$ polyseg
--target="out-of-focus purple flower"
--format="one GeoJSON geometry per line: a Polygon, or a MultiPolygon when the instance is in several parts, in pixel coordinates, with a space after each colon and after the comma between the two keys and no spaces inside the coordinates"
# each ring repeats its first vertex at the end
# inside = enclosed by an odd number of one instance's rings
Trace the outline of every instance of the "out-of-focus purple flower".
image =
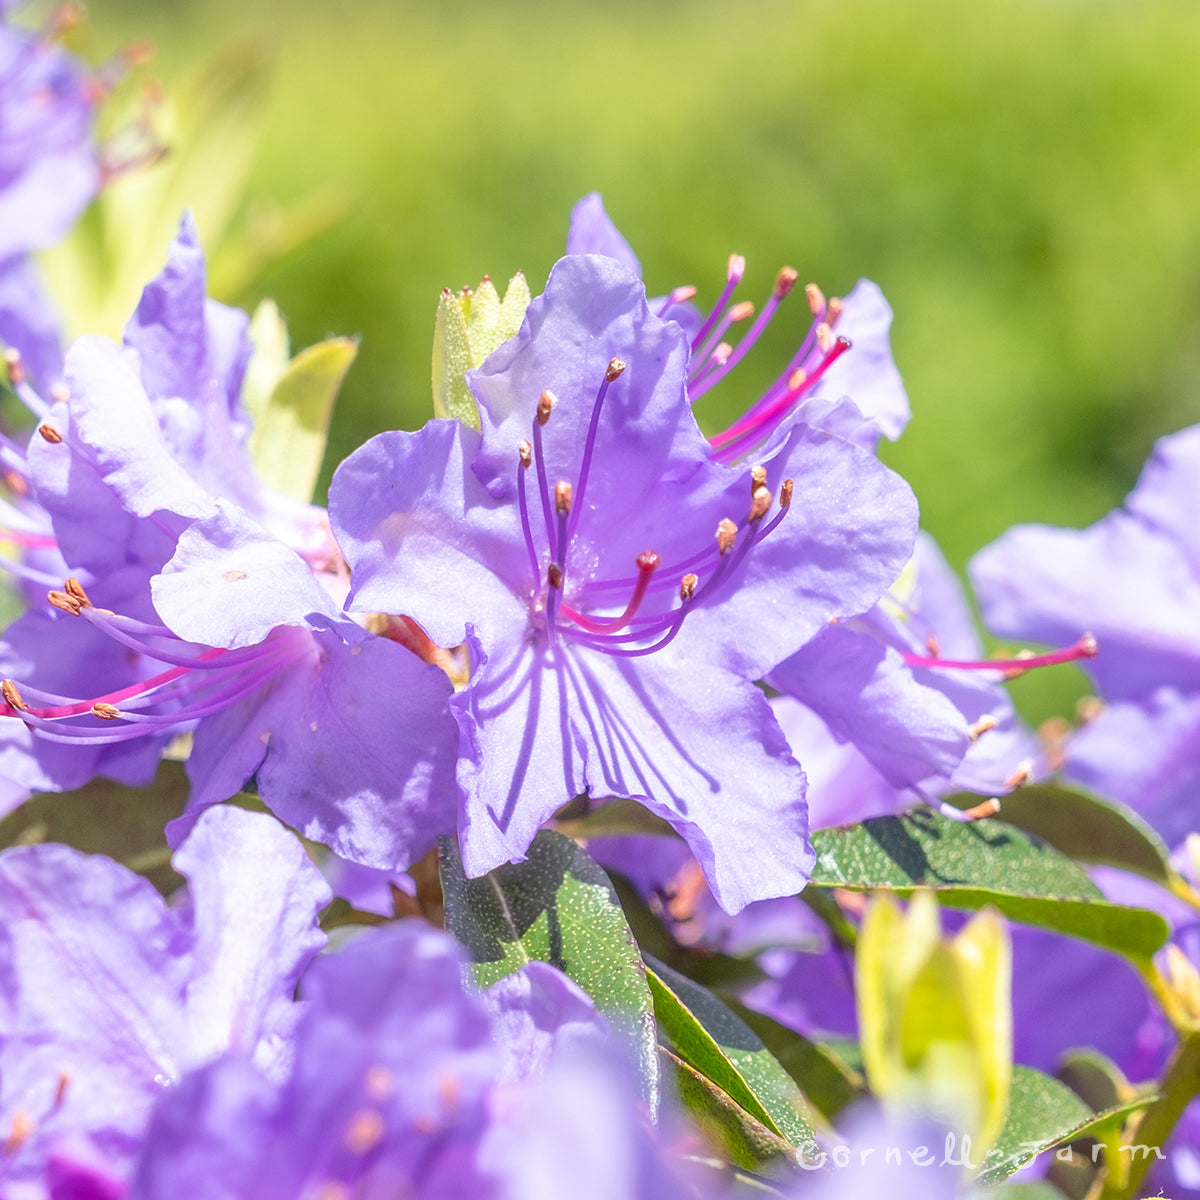
{"type": "Polygon", "coordinates": [[[136,783],[151,775],[161,746],[180,730],[195,733],[188,769],[193,786],[189,812],[173,832],[179,838],[204,808],[225,799],[256,774],[263,798],[281,817],[344,856],[378,868],[401,869],[453,826],[455,728],[445,707],[452,687],[444,673],[390,640],[372,636],[340,611],[346,573],[322,509],[288,500],[257,479],[246,446],[251,426],[239,399],[250,348],[245,314],[206,299],[203,256],[190,220],[185,218],[163,274],[147,287],[120,348],[100,338],[81,339],[67,356],[66,399],[47,406],[24,385],[19,391],[42,420],[28,455],[29,489],[73,575],[49,595],[51,606],[29,612],[10,627],[0,648],[0,661],[11,667],[5,693],[7,736],[0,767],[15,783],[46,790],[72,787],[99,771],[136,783]]]}
{"type": "Polygon", "coordinates": [[[20,353],[32,378],[46,387],[58,379],[62,367],[58,318],[27,255],[60,239],[93,196],[100,182],[100,166],[92,132],[96,90],[84,69],[47,34],[34,34],[9,25],[0,7],[0,343],[20,353]]]}
{"type": "Polygon", "coordinates": [[[721,903],[734,912],[750,900],[800,889],[809,865],[802,778],[754,681],[799,648],[829,621],[867,608],[894,579],[911,549],[915,513],[908,488],[865,450],[799,424],[752,473],[713,462],[692,417],[685,389],[687,346],[680,326],[650,314],[640,282],[607,256],[567,256],[552,271],[545,295],[531,303],[521,332],[468,377],[483,416],[481,436],[452,422],[431,422],[419,434],[380,434],[341,465],[331,491],[331,513],[353,573],[351,608],[411,615],[438,646],[469,645],[471,683],[450,702],[460,727],[460,830],[466,867],[473,876],[524,853],[541,822],[576,794],[632,796],[672,823],[688,841],[721,903]]]}
{"type": "Polygon", "coordinates": [[[1193,798],[1200,762],[1200,559],[1195,518],[1200,467],[1200,425],[1161,439],[1124,506],[1084,531],[1025,525],[1011,530],[972,560],[971,569],[986,620],[999,634],[1047,642],[1078,635],[1081,626],[1094,632],[1102,653],[1086,666],[1108,707],[1065,744],[1065,777],[1127,804],[1144,815],[1173,847],[1198,826],[1193,798]]]}
{"type": "Polygon", "coordinates": [[[175,856],[175,866],[189,878],[188,901],[171,907],[142,879],[114,862],[55,845],[20,847],[0,853],[0,1128],[5,1131],[4,1178],[27,1184],[26,1195],[46,1196],[47,1162],[81,1142],[119,1176],[136,1157],[152,1108],[188,1073],[232,1050],[254,1062],[266,1077],[279,1077],[289,1069],[291,1036],[299,1009],[292,998],[301,972],[325,942],[316,920],[330,893],[296,839],[268,816],[225,807],[205,815],[175,856]]]}
{"type": "MultiPolygon", "coordinates": [[[[714,459],[730,464],[773,445],[798,420],[874,449],[880,435],[895,441],[911,416],[907,397],[890,349],[891,310],[876,285],[862,279],[845,299],[826,299],[815,283],[804,289],[812,319],[794,355],[775,380],[733,424],[710,439],[714,459]]],[[[679,322],[686,332],[690,350],[687,387],[691,401],[697,401],[728,377],[749,353],[797,282],[797,272],[785,266],[778,274],[772,293],[756,317],[753,302],[732,300],[746,268],[744,257],[734,254],[729,259],[725,287],[709,314],[703,317],[691,303],[695,287],[680,287],[650,305],[657,314],[679,322]],[[725,340],[731,329],[753,319],[744,335],[734,345],[725,340]]],[[[567,254],[601,254],[613,258],[640,277],[640,262],[608,216],[598,193],[592,193],[577,203],[572,212],[567,242],[567,254]]]]}
{"type": "Polygon", "coordinates": [[[161,1105],[150,1128],[128,1200],[153,1200],[190,1194],[284,1200],[327,1194],[409,1196],[417,1200],[464,1195],[534,1200],[564,1195],[666,1197],[681,1195],[637,1114],[635,1087],[605,1055],[606,1035],[591,1003],[572,983],[546,964],[534,964],[484,997],[463,990],[461,952],[451,939],[417,922],[402,922],[366,933],[314,965],[301,988],[308,1007],[296,1033],[292,1071],[282,1081],[267,1080],[240,1056],[230,1055],[190,1077],[161,1105]]]}
{"type": "Polygon", "coordinates": [[[58,241],[93,196],[99,182],[100,170],[92,135],[94,96],[83,68],[51,39],[13,28],[0,14],[0,263],[58,241]]]}

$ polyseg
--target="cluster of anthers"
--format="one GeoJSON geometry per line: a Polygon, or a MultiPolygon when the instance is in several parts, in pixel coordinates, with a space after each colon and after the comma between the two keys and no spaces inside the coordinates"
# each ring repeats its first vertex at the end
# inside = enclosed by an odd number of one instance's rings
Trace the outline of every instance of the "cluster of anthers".
{"type": "MultiPolygon", "coordinates": [[[[792,358],[758,400],[728,428],[710,437],[715,462],[735,463],[774,432],[796,405],[808,398],[829,368],[852,346],[850,340],[833,332],[844,305],[838,297],[827,300],[815,282],[804,289],[813,321],[792,358]]],[[[735,253],[729,257],[725,287],[692,340],[687,394],[693,403],[725,379],[752,349],[798,281],[798,273],[791,267],[780,268],[770,296],[736,346],[724,339],[730,328],[755,316],[755,304],[750,301],[730,302],[747,269],[744,257],[735,253]]],[[[693,286],[676,288],[666,299],[658,315],[665,316],[673,306],[689,301],[697,292],[693,286]]]]}
{"type": "Polygon", "coordinates": [[[571,552],[587,489],[602,409],[610,386],[623,374],[626,364],[617,357],[609,362],[594,403],[576,484],[560,480],[550,487],[542,436],[557,401],[552,392],[544,391],[539,398],[530,438],[519,443],[517,491],[523,535],[533,582],[532,594],[535,631],[553,645],[559,635],[585,647],[620,657],[640,657],[664,648],[676,637],[689,610],[713,596],[734,575],[754,546],[777,528],[790,507],[794,483],[789,479],[782,482],[776,514],[764,524],[773,502],[764,467],[756,466],[751,470],[751,503],[740,523],[724,517],[717,527],[714,544],[684,559],[664,566],[661,555],[652,549],[641,552],[635,559],[636,575],[614,579],[572,578],[571,552]],[[530,515],[526,478],[531,465],[535,470],[549,563],[543,572],[530,515]],[[623,610],[612,618],[589,615],[564,598],[570,583],[573,600],[589,600],[602,609],[614,606],[625,593],[630,596],[623,610]],[[670,598],[677,585],[678,605],[670,598]]]}

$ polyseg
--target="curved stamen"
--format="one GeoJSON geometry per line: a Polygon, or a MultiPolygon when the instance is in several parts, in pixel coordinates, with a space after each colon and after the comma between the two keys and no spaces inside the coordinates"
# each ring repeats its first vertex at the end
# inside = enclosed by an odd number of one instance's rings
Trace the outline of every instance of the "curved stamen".
{"type": "Polygon", "coordinates": [[[650,581],[661,562],[660,556],[654,551],[646,551],[639,555],[636,561],[639,572],[632,596],[625,609],[619,616],[611,619],[598,621],[588,617],[563,602],[561,612],[581,628],[593,633],[615,632],[625,627],[637,611],[645,597],[650,581]]]}
{"type": "MultiPolygon", "coordinates": [[[[568,539],[573,537],[578,520],[590,472],[601,411],[610,385],[623,374],[626,364],[619,358],[613,357],[609,363],[595,399],[586,437],[576,492],[576,510],[570,521],[567,534],[568,539]]],[[[560,554],[566,554],[564,549],[560,554]]]]}
{"type": "Polygon", "coordinates": [[[1096,639],[1091,633],[1085,633],[1077,642],[1068,647],[1040,655],[1032,655],[1010,659],[984,660],[954,660],[903,653],[902,657],[907,664],[914,667],[971,670],[992,670],[1004,672],[1012,678],[1030,669],[1076,661],[1085,658],[1095,658],[1099,650],[1096,639]]]}
{"type": "Polygon", "coordinates": [[[526,489],[526,476],[532,460],[532,448],[529,442],[524,440],[519,444],[518,497],[521,524],[532,576],[536,583],[539,573],[538,560],[533,540],[529,519],[526,489]]]}
{"type": "Polygon", "coordinates": [[[832,364],[852,347],[849,339],[837,337],[815,371],[810,374],[795,373],[786,391],[765,405],[757,404],[744,416],[724,431],[710,438],[710,442],[720,453],[722,458],[729,457],[733,445],[751,440],[758,442],[767,436],[803,394],[812,390],[832,364]]]}
{"type": "Polygon", "coordinates": [[[791,267],[785,267],[779,271],[771,295],[751,327],[739,342],[732,355],[720,371],[708,377],[695,388],[690,390],[693,401],[708,391],[737,366],[756,342],[771,320],[783,299],[788,295],[796,283],[798,275],[791,267]]]}
{"type": "Polygon", "coordinates": [[[746,265],[745,258],[738,254],[731,254],[728,260],[726,285],[701,327],[693,339],[691,348],[694,354],[698,353],[698,349],[705,341],[744,275],[746,265]]]}

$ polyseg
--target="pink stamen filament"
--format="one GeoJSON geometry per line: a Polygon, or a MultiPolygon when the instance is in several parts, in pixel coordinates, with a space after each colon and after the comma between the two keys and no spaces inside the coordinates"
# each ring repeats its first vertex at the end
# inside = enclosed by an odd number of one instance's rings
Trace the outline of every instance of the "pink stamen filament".
{"type": "Polygon", "coordinates": [[[1076,661],[1085,658],[1095,658],[1098,652],[1097,640],[1090,634],[1084,634],[1075,644],[1059,650],[1039,655],[1021,658],[990,660],[953,660],[905,653],[901,656],[907,664],[914,667],[972,670],[1023,671],[1030,669],[1076,661]]]}
{"type": "Polygon", "coordinates": [[[564,603],[561,606],[561,613],[583,629],[593,633],[614,632],[623,628],[630,622],[645,597],[650,581],[660,563],[658,556],[654,554],[652,562],[647,555],[638,558],[639,573],[631,598],[624,611],[618,616],[611,619],[598,621],[588,617],[564,603]],[[642,557],[646,559],[644,566],[642,557]]]}
{"type": "Polygon", "coordinates": [[[845,337],[839,337],[814,372],[810,375],[796,388],[787,390],[764,409],[756,413],[757,405],[726,430],[710,438],[711,445],[726,453],[734,443],[743,442],[751,438],[759,439],[768,433],[775,422],[783,417],[803,394],[812,390],[833,363],[851,348],[851,344],[845,337]]]}
{"type": "Polygon", "coordinates": [[[25,548],[34,549],[44,549],[57,548],[57,543],[55,537],[39,534],[25,533],[9,528],[0,527],[0,541],[6,541],[25,548]]]}

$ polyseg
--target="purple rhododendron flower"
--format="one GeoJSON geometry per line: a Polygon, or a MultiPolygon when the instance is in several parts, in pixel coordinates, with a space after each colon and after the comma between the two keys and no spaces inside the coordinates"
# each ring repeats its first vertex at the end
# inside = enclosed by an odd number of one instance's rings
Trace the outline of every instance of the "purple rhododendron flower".
{"type": "Polygon", "coordinates": [[[0,16],[0,262],[52,244],[64,234],[97,190],[101,171],[92,137],[94,98],[85,73],[74,59],[51,40],[16,29],[0,16]]]}
{"type": "Polygon", "coordinates": [[[1081,626],[1094,631],[1102,653],[1086,666],[1108,707],[1065,743],[1065,778],[1129,805],[1147,818],[1173,847],[1198,826],[1192,797],[1200,777],[1200,553],[1195,518],[1200,467],[1200,425],[1161,439],[1124,506],[1084,531],[1021,525],[978,554],[970,566],[986,621],[1002,635],[1051,642],[1078,635],[1081,626]]]}
{"type": "Polygon", "coordinates": [[[205,815],[176,854],[174,864],[190,880],[186,903],[169,906],[147,882],[113,861],[56,845],[21,846],[0,853],[0,1106],[0,1128],[6,1131],[4,1178],[27,1185],[21,1195],[46,1196],[47,1162],[79,1144],[120,1177],[136,1156],[152,1109],[188,1073],[232,1050],[273,1078],[288,1070],[292,1032],[299,1010],[293,998],[300,973],[325,942],[316,920],[330,893],[298,842],[271,817],[223,807],[205,815]]]}
{"type": "Polygon", "coordinates": [[[462,950],[450,937],[412,920],[369,931],[313,965],[301,986],[307,1009],[297,1029],[292,1070],[281,1080],[267,1079],[241,1055],[230,1054],[186,1079],[161,1104],[149,1129],[128,1200],[153,1200],[190,1194],[284,1200],[324,1195],[505,1198],[540,1200],[567,1194],[656,1198],[683,1195],[637,1114],[636,1089],[611,1053],[604,1024],[578,987],[546,963],[533,963],[481,996],[464,990],[462,950]]]}
{"type": "Polygon", "coordinates": [[[100,167],[92,133],[96,93],[84,69],[50,37],[19,30],[8,23],[0,7],[0,342],[21,354],[32,377],[46,387],[58,379],[62,364],[58,318],[27,255],[60,240],[100,186],[100,167]]]}
{"type": "Polygon", "coordinates": [[[283,818],[344,856],[377,868],[401,869],[453,826],[454,727],[444,706],[452,688],[444,673],[392,641],[372,636],[340,611],[346,573],[322,509],[286,499],[257,479],[246,446],[250,425],[239,398],[250,347],[245,314],[206,299],[203,254],[187,217],[163,273],[145,291],[120,348],[100,338],[82,338],[67,355],[67,399],[42,408],[42,423],[27,456],[32,493],[51,523],[56,547],[73,574],[44,607],[26,614],[8,630],[0,651],[11,681],[4,685],[8,723],[0,770],[17,784],[50,790],[76,786],[99,771],[135,783],[149,778],[163,744],[181,730],[195,733],[188,769],[193,786],[189,812],[172,834],[178,840],[204,808],[227,798],[255,774],[263,797],[283,818]]]}
{"type": "Polygon", "coordinates": [[[891,584],[911,551],[916,512],[909,489],[870,454],[830,434],[797,424],[752,473],[714,462],[691,414],[686,388],[688,350],[682,328],[649,312],[640,282],[612,258],[581,255],[560,260],[517,336],[467,377],[481,409],[482,434],[438,420],[416,434],[390,433],[374,438],[339,467],[331,492],[331,515],[352,571],[351,608],[410,615],[440,647],[468,643],[471,683],[450,702],[460,730],[460,831],[465,865],[473,876],[523,854],[541,824],[574,795],[633,797],[673,824],[689,843],[721,904],[733,912],[755,899],[797,891],[810,866],[801,775],[755,681],[792,654],[831,620],[863,611],[891,584]]]}

